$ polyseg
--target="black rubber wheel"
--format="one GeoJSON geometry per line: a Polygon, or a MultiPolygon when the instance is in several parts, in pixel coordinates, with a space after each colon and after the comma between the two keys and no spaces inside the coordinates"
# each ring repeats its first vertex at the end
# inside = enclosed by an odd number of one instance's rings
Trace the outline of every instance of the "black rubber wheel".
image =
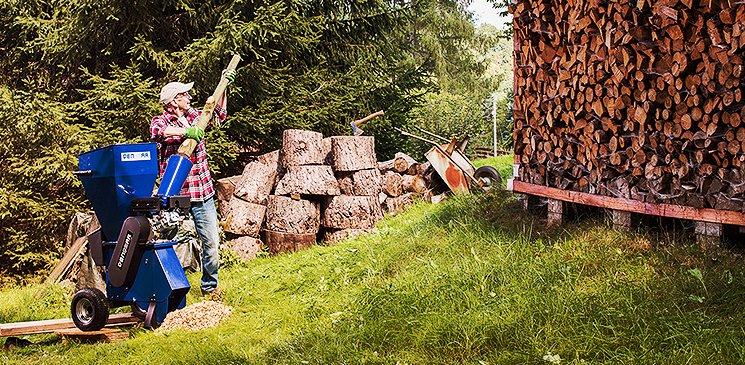
{"type": "Polygon", "coordinates": [[[476,169],[474,174],[474,178],[481,181],[483,183],[482,187],[486,190],[489,190],[493,188],[497,188],[501,186],[502,180],[500,175],[496,168],[489,166],[483,166],[476,169]]]}
{"type": "Polygon", "coordinates": [[[71,303],[71,312],[73,321],[77,328],[83,331],[98,331],[106,325],[109,315],[109,308],[106,296],[100,290],[93,288],[83,288],[75,293],[71,303]]]}

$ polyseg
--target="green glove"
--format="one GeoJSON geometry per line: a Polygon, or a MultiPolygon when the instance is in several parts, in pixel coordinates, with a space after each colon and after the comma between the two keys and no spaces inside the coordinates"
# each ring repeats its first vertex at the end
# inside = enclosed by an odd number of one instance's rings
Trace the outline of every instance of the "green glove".
{"type": "Polygon", "coordinates": [[[231,85],[235,80],[237,72],[234,70],[229,71],[225,70],[223,72],[223,76],[228,80],[231,85]]]}
{"type": "Polygon", "coordinates": [[[190,127],[186,128],[184,137],[191,138],[197,141],[197,142],[201,142],[205,135],[205,131],[196,126],[192,126],[194,127],[190,127]]]}

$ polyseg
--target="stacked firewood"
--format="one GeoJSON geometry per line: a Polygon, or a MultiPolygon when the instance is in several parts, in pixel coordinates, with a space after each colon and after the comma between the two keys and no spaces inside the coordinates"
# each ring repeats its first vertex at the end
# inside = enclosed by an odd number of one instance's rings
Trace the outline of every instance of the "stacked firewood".
{"type": "Polygon", "coordinates": [[[514,21],[515,53],[515,153],[520,156],[519,179],[529,183],[648,202],[742,211],[745,188],[745,102],[742,98],[743,60],[745,41],[745,5],[739,2],[676,0],[622,2],[519,0],[511,6],[514,21]]]}
{"type": "Polygon", "coordinates": [[[378,198],[386,211],[393,216],[418,200],[422,199],[432,202],[438,202],[445,199],[447,187],[437,175],[429,162],[420,163],[405,153],[397,152],[392,160],[379,162],[378,169],[382,177],[382,188],[378,198]]]}

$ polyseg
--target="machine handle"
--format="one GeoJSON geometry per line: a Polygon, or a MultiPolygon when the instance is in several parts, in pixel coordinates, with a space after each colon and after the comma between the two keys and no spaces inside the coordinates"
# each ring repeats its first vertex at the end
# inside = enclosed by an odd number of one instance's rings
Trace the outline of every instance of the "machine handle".
{"type": "Polygon", "coordinates": [[[79,171],[75,171],[71,172],[75,175],[82,176],[92,176],[93,174],[93,170],[83,170],[79,171]]]}

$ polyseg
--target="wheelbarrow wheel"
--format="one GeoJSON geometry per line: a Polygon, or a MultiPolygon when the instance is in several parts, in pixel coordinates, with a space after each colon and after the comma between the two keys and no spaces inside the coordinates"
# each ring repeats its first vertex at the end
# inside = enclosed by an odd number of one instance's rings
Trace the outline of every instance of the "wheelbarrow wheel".
{"type": "Polygon", "coordinates": [[[83,288],[74,294],[71,304],[71,312],[73,321],[77,328],[83,331],[95,331],[99,330],[105,326],[108,320],[109,314],[109,310],[107,298],[100,290],[93,288],[83,288]]]}
{"type": "Polygon", "coordinates": [[[501,186],[501,177],[497,169],[491,166],[483,166],[476,169],[474,174],[474,178],[480,182],[483,189],[488,191],[489,190],[501,186]]]}

